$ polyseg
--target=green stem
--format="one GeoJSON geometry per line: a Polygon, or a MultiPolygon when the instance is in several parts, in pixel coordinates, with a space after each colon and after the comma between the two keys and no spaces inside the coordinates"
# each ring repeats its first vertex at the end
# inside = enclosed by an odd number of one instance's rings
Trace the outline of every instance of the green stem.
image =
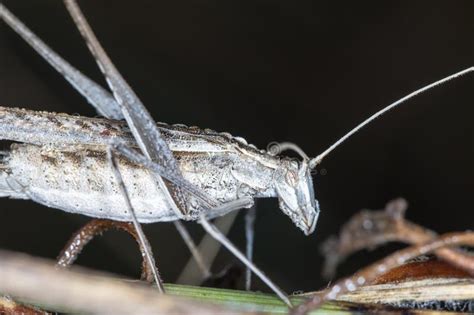
{"type": "MultiPolygon", "coordinates": [[[[288,313],[288,308],[279,298],[271,294],[257,292],[210,288],[171,284],[165,284],[165,289],[168,294],[196,300],[198,301],[219,304],[238,310],[245,311],[258,311],[271,314],[284,314],[288,313]]],[[[333,303],[326,303],[322,308],[317,311],[312,312],[309,314],[347,314],[351,313],[348,309],[346,303],[337,302],[337,304],[333,303]]],[[[292,296],[290,299],[293,305],[298,305],[306,299],[301,296],[292,296]]]]}

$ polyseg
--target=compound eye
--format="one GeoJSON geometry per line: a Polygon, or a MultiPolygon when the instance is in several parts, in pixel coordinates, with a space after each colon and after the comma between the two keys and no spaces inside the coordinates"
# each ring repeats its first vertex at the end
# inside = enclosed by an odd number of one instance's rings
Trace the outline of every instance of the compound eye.
{"type": "Polygon", "coordinates": [[[295,187],[297,184],[298,175],[295,173],[291,171],[288,171],[286,175],[286,180],[287,182],[290,186],[295,187]]]}

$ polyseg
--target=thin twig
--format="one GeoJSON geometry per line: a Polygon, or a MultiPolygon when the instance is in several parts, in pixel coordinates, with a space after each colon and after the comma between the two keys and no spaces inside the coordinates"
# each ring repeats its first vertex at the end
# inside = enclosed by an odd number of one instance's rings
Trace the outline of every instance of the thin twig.
{"type": "Polygon", "coordinates": [[[156,290],[136,283],[129,283],[111,277],[104,273],[99,273],[82,268],[74,267],[70,270],[58,269],[54,267],[54,262],[21,254],[4,251],[0,251],[0,292],[6,294],[42,305],[46,308],[69,313],[108,314],[177,314],[181,315],[186,314],[220,315],[229,314],[243,315],[255,313],[229,310],[214,305],[201,303],[167,295],[157,295],[156,290]]]}
{"type": "MultiPolygon", "coordinates": [[[[372,281],[382,274],[389,270],[399,266],[416,257],[434,252],[437,256],[440,248],[455,246],[474,246],[474,232],[462,232],[460,233],[451,233],[445,234],[434,240],[429,241],[423,244],[412,246],[394,253],[381,260],[362,269],[358,272],[351,276],[338,281],[327,289],[322,291],[311,298],[306,302],[301,304],[292,311],[292,315],[302,315],[321,306],[323,302],[336,299],[340,295],[349,292],[353,292],[359,287],[372,281]]],[[[470,273],[474,275],[474,257],[467,257],[462,267],[470,273]]]]}
{"type": "Polygon", "coordinates": [[[142,268],[141,279],[151,283],[154,281],[154,276],[151,268],[154,268],[149,265],[147,260],[145,258],[145,252],[134,227],[131,223],[99,219],[93,219],[74,233],[57,258],[57,266],[66,268],[72,265],[76,260],[86,245],[95,237],[111,229],[123,230],[133,237],[137,243],[139,247],[142,259],[142,268]]]}
{"type": "Polygon", "coordinates": [[[38,309],[33,307],[20,304],[8,297],[4,296],[0,296],[0,314],[10,314],[33,315],[50,315],[50,313],[38,309]]]}
{"type": "MultiPolygon", "coordinates": [[[[437,237],[437,233],[407,220],[404,217],[408,204],[404,198],[397,198],[387,203],[384,210],[371,211],[363,210],[355,215],[343,226],[337,239],[333,237],[326,241],[322,246],[322,250],[326,260],[323,269],[323,276],[328,279],[333,277],[338,264],[348,256],[357,251],[368,248],[372,249],[387,243],[395,241],[411,244],[421,244],[437,237]]],[[[457,249],[444,248],[436,252],[438,256],[461,268],[464,264],[469,264],[471,257],[467,254],[457,249]]]]}

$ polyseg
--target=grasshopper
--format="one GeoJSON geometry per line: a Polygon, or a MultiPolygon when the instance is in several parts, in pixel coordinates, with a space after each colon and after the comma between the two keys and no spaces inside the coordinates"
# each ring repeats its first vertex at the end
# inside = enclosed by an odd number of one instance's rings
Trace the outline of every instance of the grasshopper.
{"type": "MultiPolygon", "coordinates": [[[[318,156],[310,158],[294,144],[283,144],[274,152],[260,150],[241,138],[207,129],[178,125],[156,124],[144,106],[116,69],[101,46],[74,0],[65,0],[66,6],[106,79],[112,94],[85,76],[57,54],[36,36],[4,6],[0,4],[0,17],[21,36],[106,118],[91,118],[0,107],[0,139],[15,141],[10,150],[3,153],[0,163],[0,196],[23,199],[30,199],[47,206],[87,216],[133,222],[146,245],[146,239],[140,229],[140,223],[186,220],[198,221],[209,233],[241,260],[290,306],[288,296],[272,282],[207,220],[222,216],[231,211],[252,207],[255,198],[278,198],[280,208],[306,236],[314,232],[320,211],[319,204],[315,197],[311,172],[325,157],[349,137],[376,118],[411,98],[445,82],[471,72],[474,68],[463,70],[424,87],[387,106],[364,121],[318,156]],[[298,161],[275,154],[290,148],[302,156],[302,160],[298,161]]],[[[156,274],[157,285],[161,281],[156,274]]]]}

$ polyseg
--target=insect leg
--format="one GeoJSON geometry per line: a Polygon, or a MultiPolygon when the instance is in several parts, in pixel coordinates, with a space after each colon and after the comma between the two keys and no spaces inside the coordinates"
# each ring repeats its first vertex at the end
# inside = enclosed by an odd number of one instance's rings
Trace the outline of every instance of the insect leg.
{"type": "MultiPolygon", "coordinates": [[[[4,6],[0,3],[0,17],[16,32],[52,66],[79,92],[95,107],[99,114],[109,118],[118,119],[122,119],[123,115],[120,106],[110,93],[76,69],[49,47],[17,18],[4,6]]],[[[179,233],[192,253],[193,257],[198,261],[203,261],[196,249],[196,247],[185,228],[177,222],[175,225],[179,233]]]]}
{"type": "MultiPolygon", "coordinates": [[[[134,137],[144,155],[151,161],[156,162],[161,165],[176,178],[186,184],[187,182],[183,177],[178,167],[177,162],[167,144],[164,140],[155,122],[138,97],[124,79],[114,65],[99,42],[81,11],[75,0],[65,0],[64,2],[70,14],[83,37],[90,51],[94,57],[108,84],[117,102],[120,106],[123,114],[134,137]]],[[[181,189],[183,185],[176,185],[163,179],[157,174],[157,180],[158,184],[167,195],[170,207],[179,215],[187,215],[188,208],[186,202],[187,199],[181,189]]],[[[214,206],[219,203],[213,202],[214,206]]],[[[205,195],[202,191],[200,195],[205,195]]]]}
{"type": "Polygon", "coordinates": [[[120,106],[131,131],[135,138],[140,148],[147,157],[158,162],[172,172],[177,176],[182,176],[180,172],[175,159],[167,144],[162,137],[153,119],[141,101],[121,75],[112,62],[96,37],[87,21],[75,0],[65,0],[64,2],[77,27],[105,77],[108,84],[117,102],[120,106]]]}
{"type": "Polygon", "coordinates": [[[138,235],[140,241],[144,250],[146,259],[148,260],[148,264],[152,267],[153,276],[158,289],[162,293],[164,293],[164,288],[157,268],[155,262],[154,257],[152,253],[151,247],[144,233],[140,224],[137,219],[135,212],[131,204],[127,190],[124,184],[123,179],[119,170],[114,156],[112,151],[110,147],[108,147],[107,154],[109,162],[114,172],[114,174],[127,205],[128,210],[131,215],[132,221],[138,235]]]}
{"type": "Polygon", "coordinates": [[[209,266],[211,265],[206,263],[198,248],[192,239],[188,231],[180,221],[175,221],[174,224],[178,232],[181,236],[191,253],[194,261],[198,267],[204,279],[208,278],[212,275],[209,266]]]}
{"type": "MultiPolygon", "coordinates": [[[[256,210],[254,206],[248,210],[245,215],[245,225],[246,247],[246,256],[248,261],[252,262],[253,256],[254,241],[254,237],[255,233],[254,226],[256,215],[256,210]]],[[[251,286],[251,277],[252,275],[251,270],[247,265],[245,276],[245,289],[250,292],[251,286]]]]}
{"type": "MultiPolygon", "coordinates": [[[[206,233],[201,241],[198,248],[195,249],[202,254],[204,267],[209,271],[207,274],[202,272],[205,277],[199,276],[198,270],[203,270],[203,266],[200,266],[198,261],[190,259],[183,269],[176,282],[176,283],[196,285],[200,285],[205,280],[211,277],[212,273],[208,270],[213,263],[221,246],[220,242],[216,241],[213,237],[206,233]]],[[[230,213],[225,213],[216,219],[215,224],[224,235],[228,233],[233,224],[238,213],[237,211],[230,211],[230,213]]],[[[249,200],[247,204],[242,204],[242,207],[239,206],[229,207],[227,203],[226,209],[238,209],[244,207],[250,207],[254,200],[249,200]]],[[[213,212],[217,211],[215,208],[213,212]]]]}
{"type": "MultiPolygon", "coordinates": [[[[176,178],[160,165],[148,159],[125,145],[117,142],[111,145],[116,151],[135,163],[143,165],[152,171],[170,180],[175,183],[180,185],[180,187],[186,189],[201,199],[211,207],[215,207],[216,203],[200,190],[195,187],[188,182],[180,178],[176,178]]],[[[174,224],[178,232],[189,249],[204,278],[210,277],[211,273],[208,266],[211,265],[205,263],[203,257],[191,237],[189,233],[181,222],[175,221],[174,224]]],[[[173,203],[173,200],[169,201],[173,203]]]]}
{"type": "Polygon", "coordinates": [[[75,68],[48,46],[0,2],[0,18],[18,34],[44,59],[55,69],[81,94],[87,99],[90,104],[94,106],[98,113],[106,117],[116,119],[124,119],[120,107],[110,93],[101,86],[90,79],[75,68]]]}
{"type": "MultiPolygon", "coordinates": [[[[109,58],[96,38],[86,20],[75,1],[65,1],[66,5],[78,28],[85,39],[91,51],[105,76],[110,88],[113,92],[116,102],[120,107],[137,142],[144,153],[153,160],[157,160],[168,169],[175,173],[176,176],[182,177],[175,160],[165,141],[163,139],[151,116],[138,98],[122,77],[109,58]]],[[[30,39],[30,44],[32,44],[45,54],[52,52],[52,51],[42,49],[46,46],[12,15],[4,6],[0,6],[0,13],[2,18],[7,21],[22,35],[30,39]]],[[[50,57],[50,61],[58,65],[62,63],[56,61],[50,57]]],[[[96,86],[91,80],[90,84],[96,86]]],[[[87,85],[82,88],[87,89],[87,85]]],[[[181,199],[179,195],[177,199],[181,199]]]]}
{"type": "MultiPolygon", "coordinates": [[[[202,255],[205,265],[211,267],[216,257],[221,246],[221,244],[208,234],[205,234],[197,247],[198,252],[202,255]]],[[[201,277],[198,272],[200,268],[194,259],[189,259],[186,265],[181,272],[176,282],[177,284],[201,285],[206,278],[201,277]]],[[[237,215],[238,215],[238,211],[233,211],[224,216],[215,219],[214,224],[224,235],[227,235],[234,222],[237,215]]],[[[208,276],[212,276],[212,272],[211,274],[208,276]]]]}
{"type": "Polygon", "coordinates": [[[245,257],[245,255],[240,252],[224,234],[223,234],[212,224],[202,215],[200,222],[204,229],[213,237],[218,241],[232,253],[236,257],[249,268],[265,283],[290,307],[292,307],[292,305],[286,293],[285,293],[275,284],[254,264],[245,257]]]}

